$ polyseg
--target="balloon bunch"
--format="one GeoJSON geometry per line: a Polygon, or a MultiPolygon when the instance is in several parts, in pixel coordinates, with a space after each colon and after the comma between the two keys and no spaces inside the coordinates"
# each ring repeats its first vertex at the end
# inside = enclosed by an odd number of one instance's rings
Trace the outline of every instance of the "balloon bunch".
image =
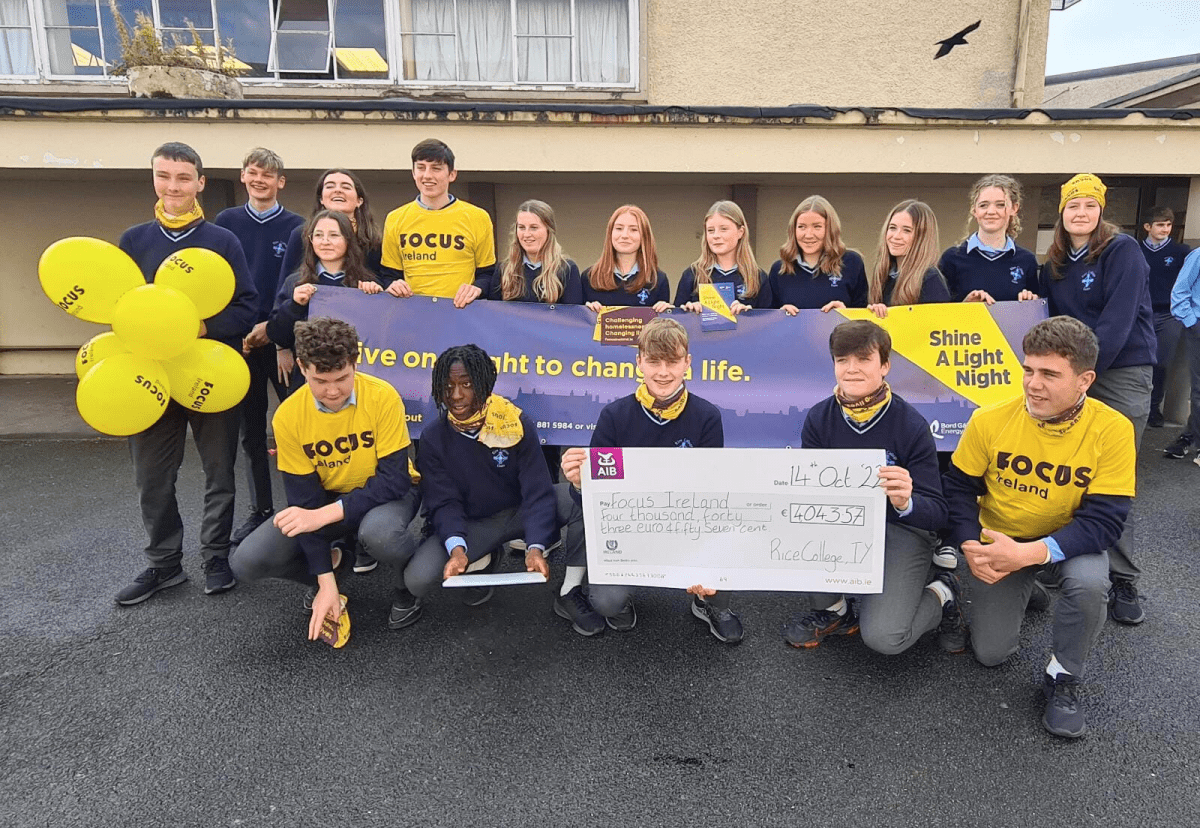
{"type": "Polygon", "coordinates": [[[112,330],[98,335],[81,346],[74,365],[80,381],[76,395],[77,409],[86,422],[99,432],[124,437],[147,429],[162,416],[171,398],[189,410],[219,413],[240,403],[249,386],[249,370],[241,354],[221,342],[199,338],[201,320],[219,313],[233,297],[236,281],[231,267],[218,253],[200,248],[187,248],[170,255],[157,270],[153,284],[146,283],[136,263],[117,246],[96,238],[74,237],[57,241],[45,250],[39,262],[39,280],[46,295],[68,314],[89,322],[111,324],[112,330]]]}

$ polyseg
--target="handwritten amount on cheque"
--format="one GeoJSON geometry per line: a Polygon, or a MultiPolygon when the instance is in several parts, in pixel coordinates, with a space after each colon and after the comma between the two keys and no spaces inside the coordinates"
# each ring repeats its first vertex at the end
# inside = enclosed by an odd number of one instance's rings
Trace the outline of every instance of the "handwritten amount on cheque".
{"type": "Polygon", "coordinates": [[[825,503],[770,502],[760,494],[675,492],[651,493],[611,493],[599,500],[600,533],[604,535],[625,533],[683,535],[695,538],[707,534],[750,534],[767,532],[777,513],[782,523],[863,527],[865,520],[865,508],[860,505],[825,503]]]}

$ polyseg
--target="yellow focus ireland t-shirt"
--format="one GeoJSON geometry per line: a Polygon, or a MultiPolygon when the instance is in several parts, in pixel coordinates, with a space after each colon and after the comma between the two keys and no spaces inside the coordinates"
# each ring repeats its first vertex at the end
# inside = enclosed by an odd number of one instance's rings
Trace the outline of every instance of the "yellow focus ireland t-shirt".
{"type": "Polygon", "coordinates": [[[951,459],[965,474],[986,479],[986,494],[979,499],[981,526],[1018,538],[1045,538],[1070,522],[1084,494],[1124,496],[1135,496],[1136,452],[1131,421],[1104,403],[1087,398],[1078,421],[1063,431],[1061,426],[1043,426],[1027,413],[1024,396],[974,412],[951,459]]]}
{"type": "Polygon", "coordinates": [[[362,486],[374,475],[379,460],[410,445],[404,406],[399,394],[386,381],[358,372],[354,381],[355,403],[347,405],[334,414],[318,410],[315,399],[306,384],[281,403],[272,421],[277,445],[277,458],[280,471],[296,475],[318,474],[323,488],[329,492],[346,493],[362,486]]]}
{"type": "Polygon", "coordinates": [[[492,221],[485,210],[458,199],[441,210],[428,210],[414,200],[392,211],[387,216],[383,235],[382,264],[386,267],[401,270],[414,293],[420,295],[452,297],[461,285],[473,283],[476,268],[493,266],[496,260],[492,221]]]}

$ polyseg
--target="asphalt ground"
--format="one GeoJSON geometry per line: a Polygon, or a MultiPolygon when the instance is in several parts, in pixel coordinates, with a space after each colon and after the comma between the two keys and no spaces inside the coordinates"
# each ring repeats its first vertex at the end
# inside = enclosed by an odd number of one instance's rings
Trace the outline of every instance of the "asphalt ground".
{"type": "Polygon", "coordinates": [[[812,652],[785,647],[779,629],[796,605],[787,594],[744,594],[734,599],[748,633],[739,647],[721,645],[689,614],[682,594],[642,592],[637,629],[584,640],[551,612],[551,587],[507,587],[482,608],[466,608],[448,590],[431,601],[421,622],[398,633],[386,629],[391,573],[383,570],[346,580],[354,636],[341,652],[306,640],[300,588],[279,581],[240,586],[226,595],[204,596],[196,540],[201,494],[199,463],[190,447],[178,485],[186,526],[185,567],[192,580],[133,608],[116,607],[112,596],[145,566],[131,467],[124,441],[3,440],[0,485],[7,539],[0,554],[0,826],[592,826],[776,825],[999,826],[1034,824],[1185,827],[1200,822],[1200,638],[1196,496],[1200,467],[1162,459],[1160,450],[1179,429],[1148,430],[1140,466],[1136,528],[1147,621],[1135,629],[1107,623],[1094,653],[1084,693],[1090,732],[1075,743],[1049,736],[1041,727],[1040,675],[1048,655],[1050,613],[1028,615],[1021,652],[1000,668],[982,668],[969,656],[945,656],[930,635],[898,658],[873,654],[857,638],[832,640],[812,652]]]}

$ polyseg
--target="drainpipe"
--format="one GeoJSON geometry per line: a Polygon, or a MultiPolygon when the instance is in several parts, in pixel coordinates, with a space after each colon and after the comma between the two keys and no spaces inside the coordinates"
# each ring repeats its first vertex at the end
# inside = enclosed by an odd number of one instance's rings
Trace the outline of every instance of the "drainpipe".
{"type": "Polygon", "coordinates": [[[1019,109],[1025,107],[1026,91],[1025,87],[1028,64],[1028,53],[1031,19],[1030,7],[1033,0],[1020,0],[1018,20],[1017,46],[1014,85],[1012,96],[1012,107],[1019,109]]]}

